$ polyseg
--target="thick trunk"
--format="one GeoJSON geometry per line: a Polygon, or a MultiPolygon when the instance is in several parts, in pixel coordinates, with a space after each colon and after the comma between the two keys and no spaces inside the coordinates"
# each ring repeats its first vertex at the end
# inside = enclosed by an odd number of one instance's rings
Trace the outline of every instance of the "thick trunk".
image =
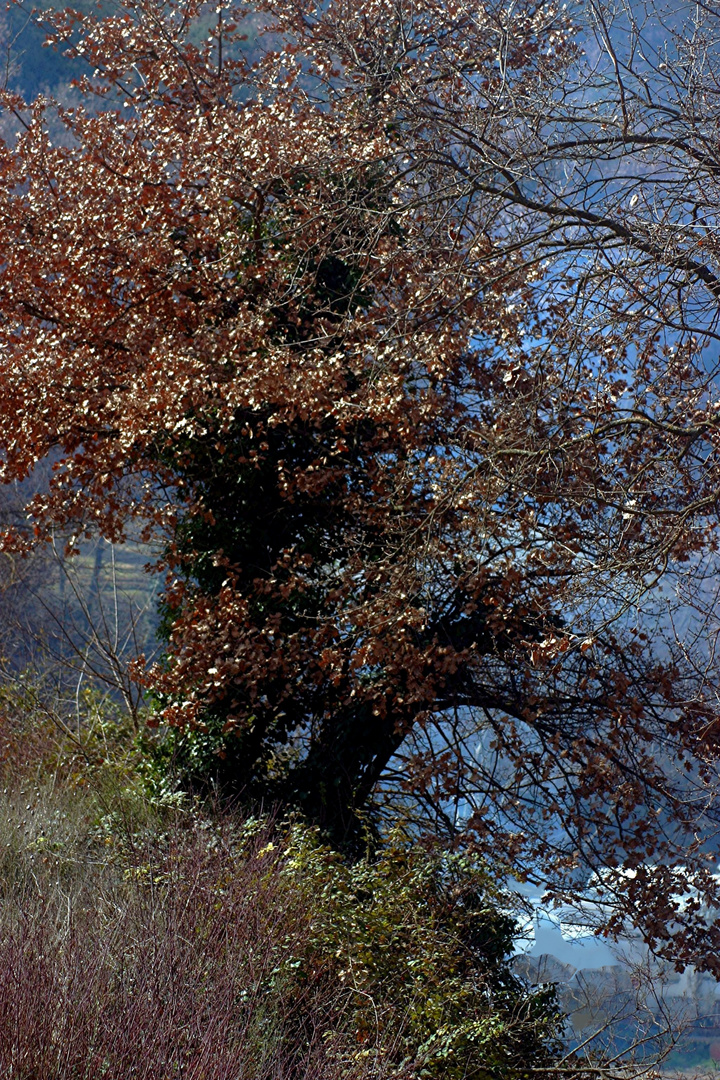
{"type": "Polygon", "coordinates": [[[410,718],[396,715],[381,717],[375,716],[368,705],[325,724],[312,744],[307,756],[289,777],[289,799],[300,807],[305,815],[320,826],[335,846],[352,851],[366,843],[366,832],[373,827],[365,816],[374,788],[383,771],[403,740],[410,718]]]}

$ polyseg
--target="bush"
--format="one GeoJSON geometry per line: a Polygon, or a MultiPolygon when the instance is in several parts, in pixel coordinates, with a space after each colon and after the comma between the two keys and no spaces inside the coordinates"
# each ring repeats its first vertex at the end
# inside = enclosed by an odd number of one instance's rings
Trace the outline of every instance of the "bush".
{"type": "Polygon", "coordinates": [[[29,689],[0,692],[0,775],[6,788],[0,796],[0,1075],[5,1080],[345,1080],[455,1080],[466,1076],[512,1080],[535,1068],[552,1069],[559,1018],[548,991],[531,993],[512,973],[508,963],[516,927],[484,869],[469,859],[390,838],[377,856],[349,863],[322,842],[318,831],[290,820],[283,823],[210,812],[188,798],[147,797],[147,772],[134,737],[96,696],[86,695],[72,731],[29,689]]]}
{"type": "Polygon", "coordinates": [[[491,901],[481,876],[462,862],[394,845],[377,861],[347,866],[308,829],[295,825],[283,830],[265,823],[198,820],[187,814],[142,844],[101,829],[91,815],[81,821],[36,798],[31,810],[7,807],[0,930],[0,1075],[9,1080],[126,1080],[311,1078],[520,1076],[533,1065],[550,1063],[556,1018],[548,996],[529,994],[507,969],[512,923],[491,901]]]}
{"type": "Polygon", "coordinates": [[[281,873],[305,899],[311,924],[312,959],[334,957],[333,977],[346,998],[341,1027],[350,1035],[347,1064],[369,1063],[372,1075],[457,1078],[469,1076],[510,1078],[551,1063],[560,1021],[551,988],[532,992],[513,974],[509,962],[517,929],[514,919],[502,910],[503,898],[496,893],[485,871],[467,857],[412,847],[393,837],[378,859],[345,864],[338,855],[319,843],[315,832],[296,826],[291,832],[282,856],[281,873]]]}

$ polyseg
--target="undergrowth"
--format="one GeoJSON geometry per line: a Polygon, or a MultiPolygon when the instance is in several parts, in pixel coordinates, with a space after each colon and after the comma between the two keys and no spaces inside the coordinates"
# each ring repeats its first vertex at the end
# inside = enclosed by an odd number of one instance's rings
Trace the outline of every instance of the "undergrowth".
{"type": "Polygon", "coordinates": [[[509,1079],[552,1069],[560,1022],[549,991],[532,992],[512,974],[509,964],[515,925],[484,869],[466,857],[407,843],[397,834],[375,856],[349,864],[324,844],[317,832],[295,820],[218,811],[187,799],[151,797],[144,779],[142,749],[107,705],[89,693],[73,721],[63,721],[29,689],[2,692],[0,713],[0,1076],[8,1080],[333,1080],[343,1078],[509,1079]]]}

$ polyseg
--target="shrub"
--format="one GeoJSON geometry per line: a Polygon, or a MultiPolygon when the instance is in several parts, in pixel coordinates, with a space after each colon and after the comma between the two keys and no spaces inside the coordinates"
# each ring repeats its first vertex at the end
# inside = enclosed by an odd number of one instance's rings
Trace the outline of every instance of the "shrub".
{"type": "Polygon", "coordinates": [[[352,1080],[455,1080],[468,1076],[512,1080],[535,1068],[552,1069],[559,1018],[550,992],[530,992],[508,965],[516,926],[486,870],[468,858],[390,837],[378,854],[350,863],[322,842],[320,831],[300,824],[219,813],[153,785],[152,766],[106,700],[88,691],[70,728],[29,677],[18,689],[0,689],[0,891],[0,1075],[5,1080],[352,1080]]]}
{"type": "Polygon", "coordinates": [[[97,810],[74,794],[71,809],[63,810],[62,793],[33,792],[25,808],[6,795],[2,902],[0,906],[0,1075],[9,1080],[267,1080],[404,1077],[450,1080],[466,1076],[511,1078],[551,1064],[557,1017],[548,994],[532,994],[510,973],[507,961],[514,928],[482,871],[465,860],[392,842],[378,859],[347,865],[306,827],[175,812],[140,832],[123,832],[123,815],[98,817],[97,810]]]}
{"type": "Polygon", "coordinates": [[[334,957],[333,976],[347,997],[342,1026],[350,1035],[351,1050],[344,1060],[354,1066],[366,1061],[374,1074],[453,1078],[470,1076],[510,1078],[551,1063],[560,1021],[551,988],[532,993],[513,973],[509,962],[517,927],[484,869],[468,857],[406,844],[393,836],[379,858],[348,864],[317,840],[317,834],[297,825],[291,832],[282,858],[281,872],[305,898],[311,921],[312,957],[334,957]]]}

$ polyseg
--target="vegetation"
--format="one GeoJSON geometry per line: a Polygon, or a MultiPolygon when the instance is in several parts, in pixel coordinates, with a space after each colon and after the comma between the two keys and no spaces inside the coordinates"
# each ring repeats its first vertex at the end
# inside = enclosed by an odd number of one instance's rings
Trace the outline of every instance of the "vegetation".
{"type": "MultiPolygon", "coordinates": [[[[35,12],[22,33],[45,33],[54,58],[30,75],[12,49],[25,15],[16,3],[0,28],[8,48],[0,98],[0,426],[2,650],[15,678],[0,690],[0,1072],[11,1080],[371,1078],[517,1080],[589,1067],[559,1048],[563,1025],[550,990],[528,988],[510,963],[517,926],[501,882],[510,873],[597,913],[604,934],[632,925],[663,959],[719,973],[717,584],[718,442],[717,12],[595,2],[574,6],[488,0],[267,0],[209,8],[198,0],[83,1],[77,10],[35,12]],[[33,596],[49,627],[46,656],[80,666],[71,709],[46,696],[32,651],[14,640],[33,596]],[[148,631],[136,579],[145,553],[163,579],[160,659],[129,655],[148,631]],[[104,553],[131,539],[140,553],[114,568],[110,590],[100,587],[104,553]],[[104,700],[89,676],[112,688],[104,700]]],[[[654,1014],[645,1045],[658,1045],[654,1014]]]]}
{"type": "Polygon", "coordinates": [[[718,728],[713,577],[717,569],[717,428],[714,211],[716,103],[710,34],[668,23],[662,61],[630,10],[616,22],[596,3],[584,21],[599,47],[584,59],[570,11],[550,4],[335,2],[279,1],[207,11],[203,4],[128,0],[111,11],[46,13],[48,39],[86,72],[67,101],[25,100],[8,78],[0,99],[8,127],[0,162],[0,480],[18,486],[47,477],[3,531],[4,552],[18,556],[63,537],[68,558],[88,536],[151,542],[165,576],[163,659],[126,667],[104,658],[139,723],[137,684],[149,692],[154,723],[173,732],[163,751],[187,788],[215,785],[246,808],[274,804],[318,826],[334,848],[356,859],[402,815],[418,838],[429,834],[535,880],[572,899],[592,880],[606,933],[634,922],[646,942],[672,960],[720,971],[720,885],[715,870],[718,728]],[[615,45],[629,27],[629,52],[615,45]]]}
{"type": "Polygon", "coordinates": [[[4,694],[3,729],[19,736],[4,745],[0,838],[0,1069],[7,1080],[37,1080],[215,1078],[438,1078],[520,1078],[537,1068],[550,1069],[557,1058],[561,1023],[549,989],[531,991],[512,974],[509,962],[516,927],[503,898],[477,861],[391,838],[381,857],[347,864],[304,824],[210,812],[184,800],[169,805],[148,800],[138,766],[143,758],[97,699],[86,698],[81,753],[76,738],[56,734],[32,705],[32,696],[4,694]],[[24,734],[37,740],[39,730],[46,734],[29,770],[24,734]]]}

